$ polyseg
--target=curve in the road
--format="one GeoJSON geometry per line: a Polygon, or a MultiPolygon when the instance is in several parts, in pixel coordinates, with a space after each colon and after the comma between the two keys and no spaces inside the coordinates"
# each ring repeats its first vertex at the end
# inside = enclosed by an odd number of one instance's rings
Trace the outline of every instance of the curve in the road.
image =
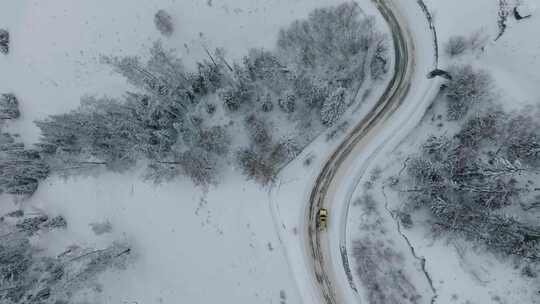
{"type": "MultiPolygon", "coordinates": [[[[393,9],[385,0],[372,0],[388,24],[392,32],[393,41],[395,52],[394,71],[393,76],[384,92],[375,106],[353,129],[344,141],[340,144],[327,161],[318,177],[309,197],[309,205],[307,209],[307,230],[308,252],[311,253],[313,273],[325,302],[329,304],[343,303],[333,286],[333,279],[329,275],[321,242],[321,236],[316,226],[316,216],[318,209],[324,207],[326,195],[337,170],[355,146],[374,128],[379,125],[396,110],[407,93],[410,86],[410,78],[414,71],[414,60],[409,53],[414,49],[414,45],[406,28],[400,25],[393,9]]],[[[348,268],[346,248],[341,247],[344,267],[348,268]]],[[[348,277],[353,290],[356,290],[352,277],[348,277]]],[[[347,276],[352,276],[350,269],[345,269],[347,276]]]]}

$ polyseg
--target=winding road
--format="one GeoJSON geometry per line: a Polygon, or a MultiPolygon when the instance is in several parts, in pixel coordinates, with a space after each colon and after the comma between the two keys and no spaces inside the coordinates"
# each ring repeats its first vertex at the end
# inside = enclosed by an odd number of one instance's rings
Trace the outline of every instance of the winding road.
{"type": "MultiPolygon", "coordinates": [[[[388,24],[392,32],[395,55],[393,76],[384,92],[372,110],[356,125],[345,139],[329,157],[318,177],[309,197],[309,203],[306,213],[306,219],[307,251],[311,256],[313,274],[318,284],[321,295],[327,304],[338,304],[345,303],[345,297],[337,291],[345,286],[340,286],[336,289],[336,278],[329,261],[328,246],[324,232],[320,232],[316,226],[316,219],[318,208],[329,208],[330,214],[329,221],[336,220],[346,220],[346,215],[332,214],[330,193],[339,179],[335,177],[347,169],[342,166],[357,154],[352,151],[361,148],[370,137],[374,136],[377,131],[384,123],[398,108],[409,92],[411,79],[415,69],[415,58],[411,55],[414,50],[414,43],[406,26],[400,23],[399,15],[390,0],[372,0],[388,24]]],[[[349,283],[354,291],[356,290],[349,265],[346,246],[341,246],[341,255],[349,283]]],[[[344,230],[342,234],[344,237],[346,224],[342,222],[340,230],[344,230]]]]}

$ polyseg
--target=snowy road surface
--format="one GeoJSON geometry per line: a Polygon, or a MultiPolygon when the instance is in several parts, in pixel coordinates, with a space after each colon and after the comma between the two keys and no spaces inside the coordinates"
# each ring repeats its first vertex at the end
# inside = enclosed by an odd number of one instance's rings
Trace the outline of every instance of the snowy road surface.
{"type": "MultiPolygon", "coordinates": [[[[394,75],[386,89],[374,107],[355,127],[328,159],[318,177],[309,197],[309,204],[305,214],[307,243],[307,259],[311,261],[312,271],[319,288],[324,303],[344,303],[351,302],[355,298],[360,298],[360,293],[354,281],[348,258],[346,242],[346,226],[349,200],[343,201],[343,206],[338,206],[338,201],[333,194],[343,179],[358,180],[350,175],[353,160],[363,153],[372,153],[365,161],[369,161],[372,156],[377,154],[388,141],[380,143],[374,142],[374,138],[385,137],[389,139],[395,137],[396,132],[385,133],[383,125],[407,98],[407,104],[412,104],[411,109],[397,115],[402,117],[411,116],[420,117],[425,110],[428,92],[432,92],[436,81],[427,82],[428,86],[423,86],[425,80],[410,94],[412,82],[425,77],[424,74],[418,73],[417,59],[421,54],[416,54],[415,43],[406,23],[402,15],[409,12],[401,12],[391,0],[374,0],[375,4],[391,29],[395,51],[394,75]],[[330,216],[328,233],[319,231],[316,226],[316,219],[317,211],[321,208],[328,208],[330,216]],[[341,270],[334,266],[339,258],[345,275],[338,274],[341,270]],[[371,146],[378,146],[375,150],[371,151],[365,146],[368,141],[371,146]],[[332,236],[338,236],[339,243],[330,240],[332,236]],[[334,250],[340,250],[337,255],[334,250]]],[[[423,40],[431,41],[429,37],[423,40]]],[[[433,49],[432,45],[428,48],[433,49]]]]}

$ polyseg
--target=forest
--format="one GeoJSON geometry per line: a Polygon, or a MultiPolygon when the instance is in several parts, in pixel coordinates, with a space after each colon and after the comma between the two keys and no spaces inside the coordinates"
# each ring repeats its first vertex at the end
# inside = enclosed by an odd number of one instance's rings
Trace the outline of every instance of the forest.
{"type": "MultiPolygon", "coordinates": [[[[298,20],[279,31],[275,49],[250,49],[241,62],[228,62],[224,49],[206,50],[208,59],[198,62],[195,71],[188,70],[172,50],[166,50],[158,40],[154,45],[147,60],[131,56],[119,57],[103,56],[102,62],[124,77],[133,88],[120,98],[86,96],[82,99],[80,107],[68,113],[58,114],[36,121],[42,136],[33,148],[24,148],[9,134],[3,134],[0,162],[0,167],[5,168],[0,177],[0,191],[12,194],[32,195],[40,181],[51,172],[64,175],[77,174],[100,168],[121,172],[142,164],[146,168],[144,178],[159,183],[183,175],[202,187],[218,183],[224,167],[230,165],[237,167],[248,178],[263,184],[271,182],[280,168],[294,158],[310,141],[337,122],[351,105],[357,102],[358,91],[368,78],[372,81],[380,81],[389,71],[387,37],[376,30],[373,18],[364,16],[356,3],[345,3],[339,6],[316,9],[304,20],[298,20]]],[[[13,94],[4,94],[0,100],[0,118],[4,121],[18,118],[17,99],[13,94]]],[[[166,37],[174,29],[166,12],[158,11],[154,23],[166,37]]]]}
{"type": "MultiPolygon", "coordinates": [[[[540,203],[539,171],[540,167],[540,107],[534,106],[512,110],[504,109],[502,105],[510,101],[504,99],[497,84],[486,70],[467,64],[455,64],[448,69],[452,78],[441,87],[440,97],[427,116],[431,115],[439,130],[425,139],[418,150],[406,159],[403,173],[392,178],[391,185],[402,194],[405,201],[400,217],[404,228],[413,225],[412,215],[427,212],[432,235],[437,238],[464,238],[499,256],[514,258],[525,276],[534,277],[538,274],[540,257],[540,226],[538,222],[540,203]],[[437,111],[437,105],[442,105],[441,110],[437,111]]],[[[460,56],[470,43],[458,48],[454,45],[465,39],[453,38],[446,49],[450,56],[460,56]]]]}

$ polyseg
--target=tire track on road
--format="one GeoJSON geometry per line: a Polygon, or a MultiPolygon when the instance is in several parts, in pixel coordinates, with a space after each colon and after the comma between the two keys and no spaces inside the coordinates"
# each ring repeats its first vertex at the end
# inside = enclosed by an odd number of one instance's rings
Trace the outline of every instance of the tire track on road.
{"type": "MultiPolygon", "coordinates": [[[[321,236],[316,226],[316,216],[318,209],[324,207],[326,194],[338,169],[353,149],[371,130],[380,125],[397,109],[408,92],[410,87],[410,79],[414,69],[414,58],[410,57],[409,51],[413,50],[414,46],[407,30],[400,25],[394,11],[388,3],[388,0],[373,0],[378,9],[391,29],[395,51],[394,72],[388,86],[373,109],[357,124],[347,137],[332,154],[317,178],[309,199],[309,205],[306,211],[308,252],[311,253],[313,274],[319,286],[322,296],[327,304],[343,303],[343,300],[339,299],[325,264],[324,254],[321,244],[321,236]]],[[[357,291],[349,265],[346,249],[343,245],[340,249],[344,267],[352,289],[357,291]]]]}

